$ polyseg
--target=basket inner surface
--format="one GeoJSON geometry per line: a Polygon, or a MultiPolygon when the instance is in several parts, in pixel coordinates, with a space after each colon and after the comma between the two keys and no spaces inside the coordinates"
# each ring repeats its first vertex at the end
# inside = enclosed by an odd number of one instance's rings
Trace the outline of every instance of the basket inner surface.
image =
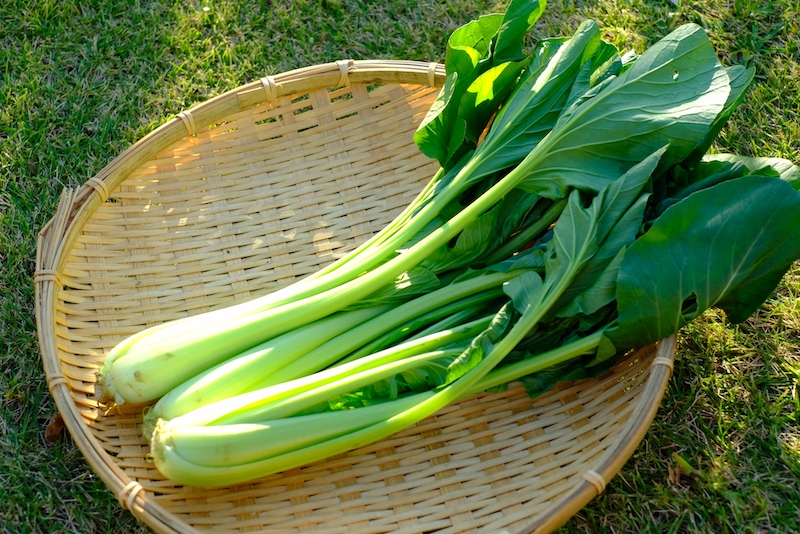
{"type": "Polygon", "coordinates": [[[532,401],[519,386],[502,393],[484,394],[460,402],[388,440],[319,463],[230,488],[211,490],[181,486],[163,478],[147,458],[149,447],[141,436],[142,407],[105,410],[94,401],[95,374],[105,355],[120,340],[147,327],[257,297],[303,277],[368,239],[406,206],[436,171],[438,165],[419,153],[411,136],[437,94],[434,88],[403,84],[355,85],[291,95],[237,113],[166,148],[131,173],[94,212],[65,258],[56,308],[56,340],[61,371],[68,379],[74,406],[112,460],[147,490],[147,498],[197,529],[239,532],[272,529],[277,532],[498,532],[517,529],[558,500],[611,444],[630,413],[647,377],[650,352],[642,352],[626,360],[604,378],[563,385],[532,401]]]}

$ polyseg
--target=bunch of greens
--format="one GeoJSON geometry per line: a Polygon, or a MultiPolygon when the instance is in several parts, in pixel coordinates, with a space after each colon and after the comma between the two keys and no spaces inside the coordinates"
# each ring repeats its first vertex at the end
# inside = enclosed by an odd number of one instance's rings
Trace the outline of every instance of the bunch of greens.
{"type": "Polygon", "coordinates": [[[505,14],[487,15],[453,32],[446,55],[447,82],[414,137],[422,152],[440,161],[442,169],[403,213],[362,247],[306,280],[257,301],[142,332],[112,350],[103,372],[103,382],[118,402],[148,402],[162,397],[145,419],[157,467],[173,481],[202,486],[233,484],[321,459],[385,437],[420,420],[461,397],[519,380],[535,395],[558,382],[602,374],[630,349],[669,336],[710,306],[722,308],[734,322],[745,319],[766,299],[790,264],[800,256],[800,183],[798,169],[787,161],[705,154],[753,80],[751,70],[722,66],[701,27],[683,25],[637,57],[624,55],[602,40],[596,23],[586,20],[571,38],[540,39],[530,54],[523,54],[523,37],[543,12],[544,2],[513,0],[505,14]]]}

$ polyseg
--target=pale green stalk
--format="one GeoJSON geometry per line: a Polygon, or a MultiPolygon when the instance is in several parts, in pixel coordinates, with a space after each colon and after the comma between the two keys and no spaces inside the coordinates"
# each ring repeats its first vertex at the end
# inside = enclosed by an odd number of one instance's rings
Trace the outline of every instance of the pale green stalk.
{"type": "MultiPolygon", "coordinates": [[[[438,359],[454,359],[464,351],[464,345],[455,348],[434,351],[408,357],[376,366],[372,366],[362,371],[351,372],[341,376],[337,380],[319,384],[315,387],[302,392],[297,392],[279,401],[262,404],[256,409],[234,412],[222,416],[209,424],[220,425],[274,420],[292,416],[320,405],[339,396],[352,392],[407,371],[419,368],[438,359]]],[[[180,419],[174,419],[174,424],[183,424],[180,419]]]]}
{"type": "MultiPolygon", "coordinates": [[[[449,385],[426,396],[418,396],[419,403],[371,426],[313,445],[270,458],[242,465],[223,468],[195,467],[183,459],[169,446],[157,441],[153,443],[152,448],[158,469],[168,477],[184,477],[176,481],[193,484],[200,480],[203,486],[214,486],[240,482],[282,470],[320,460],[335,454],[363,446],[393,434],[431,415],[445,406],[472,392],[478,384],[541,320],[571,283],[581,266],[581,262],[572,262],[565,274],[556,280],[548,279],[540,290],[541,300],[537,305],[530,305],[506,335],[494,345],[472,369],[449,385]]],[[[576,258],[583,258],[592,241],[592,236],[585,236],[576,258]]],[[[225,418],[230,422],[237,422],[233,416],[229,415],[225,418]]]]}
{"type": "Polygon", "coordinates": [[[400,406],[410,407],[416,402],[416,398],[402,398],[392,402],[367,406],[353,410],[337,411],[335,419],[330,418],[332,412],[285,418],[265,423],[250,423],[215,426],[176,426],[167,421],[160,420],[155,430],[156,441],[165,441],[185,460],[203,466],[224,468],[235,465],[240,465],[277,455],[289,450],[305,447],[363,428],[384,419],[400,406]]]}
{"type": "Polygon", "coordinates": [[[520,378],[546,369],[563,362],[592,352],[597,349],[604,334],[602,330],[595,333],[515,363],[496,368],[489,372],[470,389],[467,395],[478,393],[509,383],[520,378]]]}
{"type": "Polygon", "coordinates": [[[339,453],[361,447],[388,436],[421,420],[472,391],[477,384],[527,333],[547,310],[541,308],[538,313],[523,316],[513,328],[475,368],[452,384],[439,391],[419,394],[412,397],[416,401],[411,408],[399,407],[401,411],[373,425],[319,443],[253,462],[237,465],[218,467],[203,466],[187,461],[173,448],[168,439],[154,439],[151,447],[156,466],[163,475],[179,483],[210,487],[239,483],[262,476],[318,461],[339,453]]]}
{"type": "MultiPolygon", "coordinates": [[[[411,333],[442,318],[457,314],[460,318],[465,311],[471,313],[470,317],[476,317],[484,307],[486,303],[503,295],[502,285],[498,284],[496,289],[491,289],[475,295],[465,297],[446,305],[439,307],[403,323],[392,329],[380,329],[386,332],[370,341],[375,336],[364,333],[363,340],[368,343],[359,346],[356,336],[361,336],[362,332],[355,332],[353,336],[346,334],[341,335],[342,340],[354,338],[352,343],[347,346],[337,347],[330,346],[331,354],[326,360],[337,365],[353,361],[403,341],[425,337],[421,335],[410,336],[411,333]],[[350,353],[345,349],[357,348],[350,353]],[[334,354],[338,359],[333,359],[334,354]]],[[[440,322],[435,324],[442,324],[439,328],[428,328],[424,335],[431,334],[457,326],[466,321],[469,317],[465,319],[446,324],[440,322]]]]}
{"type": "Polygon", "coordinates": [[[159,418],[171,419],[210,403],[263,387],[269,378],[309,352],[339,335],[379,315],[389,309],[387,305],[338,313],[271,339],[195,376],[168,392],[146,414],[144,420],[144,434],[146,438],[159,418]]]}
{"type": "MultiPolygon", "coordinates": [[[[464,323],[472,317],[475,317],[480,310],[484,307],[474,305],[460,310],[447,316],[417,333],[409,337],[406,341],[411,341],[434,334],[437,332],[450,329],[464,323]]],[[[483,303],[488,299],[480,301],[483,303]]]]}
{"type": "Polygon", "coordinates": [[[491,321],[491,317],[485,317],[460,326],[448,331],[444,331],[390,348],[346,364],[321,371],[317,373],[212,403],[192,411],[172,421],[176,424],[192,426],[211,424],[223,417],[228,417],[229,422],[256,422],[260,420],[258,413],[261,408],[268,409],[271,404],[279,402],[291,396],[313,390],[355,374],[407,358],[435,351],[443,347],[470,339],[486,328],[491,321]]]}
{"type": "Polygon", "coordinates": [[[420,207],[426,203],[430,198],[430,196],[439,182],[444,171],[441,167],[431,180],[427,183],[425,187],[405,209],[394,219],[387,225],[365,242],[343,257],[315,272],[297,283],[299,283],[321,277],[329,274],[345,264],[352,261],[367,250],[376,245],[382,243],[401,229],[420,207]]]}
{"type": "Polygon", "coordinates": [[[456,282],[402,304],[375,318],[350,329],[307,353],[285,368],[274,374],[265,385],[270,385],[294,379],[317,371],[335,363],[347,355],[347,362],[381,349],[370,342],[387,333],[395,332],[409,322],[431,313],[438,320],[437,312],[442,311],[449,314],[447,305],[458,307],[486,301],[502,294],[502,284],[517,274],[501,273],[491,273],[460,282],[456,282]]]}
{"type": "MultiPolygon", "coordinates": [[[[370,426],[411,408],[421,400],[419,396],[414,395],[393,401],[351,410],[345,410],[277,419],[259,423],[242,423],[213,426],[183,426],[161,421],[156,431],[161,434],[157,439],[166,442],[184,461],[207,467],[227,467],[252,463],[328,440],[370,426]]],[[[602,331],[530,358],[523,361],[491,371],[467,392],[464,397],[507,383],[524,376],[591,352],[596,349],[603,335],[602,331]]]]}

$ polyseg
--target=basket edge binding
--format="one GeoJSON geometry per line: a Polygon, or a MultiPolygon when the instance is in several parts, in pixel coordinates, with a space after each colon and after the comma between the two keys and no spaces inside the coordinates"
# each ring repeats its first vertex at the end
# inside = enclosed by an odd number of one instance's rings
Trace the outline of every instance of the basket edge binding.
{"type": "Polygon", "coordinates": [[[548,534],[562,526],[593,499],[601,494],[610,480],[617,475],[633,454],[643,439],[656,415],[673,370],[677,335],[674,334],[657,342],[656,354],[650,364],[648,377],[641,395],[643,397],[624,426],[622,431],[597,462],[595,466],[583,475],[583,481],[570,492],[564,495],[550,510],[515,534],[548,534]]]}
{"type": "MultiPolygon", "coordinates": [[[[55,311],[65,250],[70,248],[97,207],[108,199],[109,195],[133,170],[160,150],[233,113],[285,95],[323,87],[339,87],[353,83],[407,83],[440,87],[444,80],[444,67],[440,64],[409,61],[342,61],[303,68],[263,78],[227,92],[180,113],[124,151],[79,189],[65,189],[53,218],[40,230],[37,242],[36,271],[34,277],[37,330],[41,355],[49,389],[70,433],[89,464],[126,509],[157,532],[200,532],[149,498],[139,483],[129,478],[101,446],[74,408],[67,377],[60,372],[55,335],[55,311]]],[[[668,381],[672,360],[674,356],[675,335],[660,342],[657,356],[651,364],[642,399],[620,434],[603,454],[588,478],[558,500],[547,514],[524,528],[519,534],[551,532],[563,524],[602,491],[606,481],[616,475],[640,443],[655,416],[668,381]]]]}
{"type": "Polygon", "coordinates": [[[70,217],[74,210],[78,193],[73,189],[65,188],[53,219],[40,232],[37,239],[36,273],[34,277],[35,289],[35,310],[37,325],[37,336],[48,388],[69,432],[88,464],[117,498],[121,506],[159,533],[195,533],[200,532],[184,524],[180,519],[148,499],[141,485],[129,477],[112,460],[75,411],[67,377],[60,371],[54,334],[56,297],[60,284],[60,277],[56,268],[57,261],[64,248],[65,238],[75,222],[70,217]]]}

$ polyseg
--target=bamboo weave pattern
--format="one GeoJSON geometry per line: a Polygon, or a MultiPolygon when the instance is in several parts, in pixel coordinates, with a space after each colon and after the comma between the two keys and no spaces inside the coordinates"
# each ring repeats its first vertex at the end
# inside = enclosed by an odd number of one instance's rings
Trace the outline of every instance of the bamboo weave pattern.
{"type": "Polygon", "coordinates": [[[149,448],[141,436],[142,406],[108,411],[94,400],[95,373],[110,348],[125,337],[147,327],[259,296],[304,277],[370,237],[412,200],[437,167],[418,152],[411,139],[414,131],[435,97],[444,75],[427,63],[346,61],[270,76],[183,113],[127,151],[78,191],[65,191],[58,212],[40,235],[37,260],[37,316],[43,360],[51,389],[68,428],[88,461],[125,506],[158,532],[277,532],[374,533],[549,532],[564,522],[598,492],[633,452],[655,413],[669,375],[674,343],[663,341],[658,351],[659,366],[653,366],[654,347],[638,351],[603,378],[562,385],[540,398],[530,399],[521,388],[469,398],[386,440],[334,458],[235,487],[212,491],[177,485],[162,477],[147,458],[149,448]]]}

